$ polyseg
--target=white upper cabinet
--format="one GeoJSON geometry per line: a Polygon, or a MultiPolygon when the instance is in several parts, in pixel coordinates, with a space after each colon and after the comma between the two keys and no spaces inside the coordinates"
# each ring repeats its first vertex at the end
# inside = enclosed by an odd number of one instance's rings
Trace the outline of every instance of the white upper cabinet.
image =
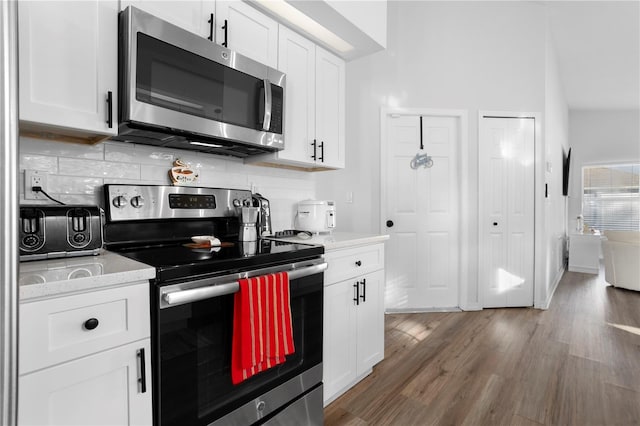
{"type": "Polygon", "coordinates": [[[162,1],[132,0],[121,0],[121,11],[131,5],[147,12],[157,17],[203,37],[210,38],[213,42],[215,22],[215,17],[211,18],[215,13],[215,0],[162,1]]]}
{"type": "Polygon", "coordinates": [[[49,2],[23,1],[18,3],[19,31],[19,79],[20,132],[50,132],[95,141],[117,133],[117,87],[118,5],[117,1],[94,0],[90,1],[49,2]]]}
{"type": "Polygon", "coordinates": [[[292,162],[294,164],[298,162],[312,164],[312,145],[315,133],[315,44],[285,27],[280,26],[279,52],[278,69],[286,74],[285,107],[285,149],[277,153],[279,159],[292,162]]]}
{"type": "Polygon", "coordinates": [[[286,74],[285,103],[285,149],[246,160],[250,162],[259,161],[274,164],[304,168],[310,170],[323,170],[344,168],[345,162],[345,118],[345,66],[343,60],[319,47],[303,36],[281,25],[279,32],[279,46],[278,69],[286,74]]]}
{"type": "Polygon", "coordinates": [[[345,164],[345,65],[343,60],[321,48],[316,46],[316,139],[317,147],[316,162],[325,167],[334,168],[344,168],[345,164]]]}
{"type": "Polygon", "coordinates": [[[243,55],[273,68],[277,68],[278,58],[278,23],[244,2],[238,1],[216,1],[216,42],[243,55]]]}

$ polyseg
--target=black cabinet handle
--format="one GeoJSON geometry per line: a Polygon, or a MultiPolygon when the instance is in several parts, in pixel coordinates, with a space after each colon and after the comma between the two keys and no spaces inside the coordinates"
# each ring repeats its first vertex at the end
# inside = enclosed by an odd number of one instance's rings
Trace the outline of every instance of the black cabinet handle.
{"type": "Polygon", "coordinates": [[[145,354],[145,350],[146,349],[142,348],[137,351],[137,356],[139,360],[140,371],[140,375],[138,379],[140,386],[140,393],[146,393],[146,367],[145,354]]]}
{"type": "Polygon", "coordinates": [[[366,302],[366,278],[363,278],[362,283],[361,283],[363,287],[362,294],[360,295],[360,299],[361,297],[363,303],[366,302]]]}
{"type": "Polygon", "coordinates": [[[87,330],[92,330],[98,327],[99,323],[99,320],[95,318],[90,318],[84,322],[83,327],[87,330]]]}
{"type": "Polygon", "coordinates": [[[224,24],[222,27],[222,28],[224,31],[224,41],[221,45],[228,48],[228,20],[225,19],[224,24]]]}
{"type": "Polygon", "coordinates": [[[392,227],[394,226],[394,222],[391,220],[387,220],[386,222],[386,226],[388,227],[392,227]]]}
{"type": "Polygon", "coordinates": [[[424,117],[420,116],[420,149],[422,150],[424,149],[423,140],[423,118],[424,117]]]}
{"type": "Polygon", "coordinates": [[[113,128],[113,120],[112,101],[113,103],[112,96],[112,91],[108,91],[106,100],[107,106],[107,113],[108,117],[106,123],[107,123],[109,128],[113,128]]]}
{"type": "Polygon", "coordinates": [[[315,161],[317,158],[317,142],[315,138],[311,144],[313,147],[313,155],[310,157],[315,161]]]}
{"type": "Polygon", "coordinates": [[[354,300],[356,305],[359,305],[359,301],[360,297],[359,292],[359,282],[356,282],[353,286],[355,290],[355,296],[353,300],[354,300]]]}
{"type": "Polygon", "coordinates": [[[362,265],[362,262],[359,260],[355,262],[355,265],[359,267],[360,266],[362,265]]]}
{"type": "Polygon", "coordinates": [[[321,153],[319,159],[319,161],[324,162],[324,143],[325,142],[321,141],[320,146],[321,153]]]}
{"type": "Polygon", "coordinates": [[[214,35],[214,15],[212,12],[210,15],[210,19],[207,21],[210,25],[210,33],[208,39],[211,41],[213,41],[214,35]]]}

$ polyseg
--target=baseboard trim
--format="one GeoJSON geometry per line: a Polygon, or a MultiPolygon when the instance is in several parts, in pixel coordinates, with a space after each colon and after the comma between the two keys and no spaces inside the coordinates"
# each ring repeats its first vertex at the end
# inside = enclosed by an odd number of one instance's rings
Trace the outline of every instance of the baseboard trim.
{"type": "Polygon", "coordinates": [[[547,310],[549,307],[553,296],[563,276],[567,269],[563,266],[558,272],[555,278],[554,283],[550,292],[547,298],[543,303],[539,304],[534,304],[534,308],[543,310],[547,310]]]}
{"type": "Polygon", "coordinates": [[[440,312],[460,312],[463,310],[458,307],[446,307],[442,308],[411,308],[401,309],[391,308],[385,310],[385,314],[410,313],[417,313],[440,312]]]}

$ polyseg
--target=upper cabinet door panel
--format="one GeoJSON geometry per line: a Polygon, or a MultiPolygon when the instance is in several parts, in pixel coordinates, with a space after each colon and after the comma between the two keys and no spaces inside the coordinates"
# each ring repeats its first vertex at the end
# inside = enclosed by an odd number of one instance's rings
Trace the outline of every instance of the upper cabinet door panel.
{"type": "Polygon", "coordinates": [[[215,0],[162,1],[132,0],[121,0],[121,11],[131,5],[147,12],[157,17],[203,37],[207,38],[213,33],[210,20],[211,14],[215,13],[215,0]]]}
{"type": "Polygon", "coordinates": [[[343,60],[321,48],[317,46],[316,51],[316,138],[321,147],[320,152],[323,158],[324,165],[328,167],[343,168],[345,164],[345,65],[343,60]]]}
{"type": "Polygon", "coordinates": [[[20,120],[29,122],[108,135],[117,134],[117,124],[114,120],[108,127],[107,93],[111,92],[112,118],[117,117],[117,2],[96,0],[79,2],[45,2],[28,1],[18,3],[19,25],[19,78],[20,120]]]}
{"type": "Polygon", "coordinates": [[[277,68],[278,56],[278,23],[247,4],[239,1],[216,1],[216,25],[217,29],[216,42],[243,55],[273,68],[277,68]]]}
{"type": "Polygon", "coordinates": [[[285,150],[278,152],[279,158],[313,164],[314,162],[311,156],[312,144],[315,134],[315,44],[303,37],[283,26],[280,25],[278,69],[286,74],[285,111],[285,150]]]}

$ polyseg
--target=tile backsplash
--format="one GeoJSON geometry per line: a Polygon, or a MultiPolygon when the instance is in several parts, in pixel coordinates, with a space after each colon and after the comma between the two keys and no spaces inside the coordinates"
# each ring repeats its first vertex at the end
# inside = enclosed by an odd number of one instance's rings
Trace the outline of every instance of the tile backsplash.
{"type": "Polygon", "coordinates": [[[239,159],[222,157],[197,152],[117,142],[106,142],[94,145],[73,144],[22,137],[20,141],[20,202],[29,204],[36,203],[49,203],[49,201],[25,200],[24,170],[38,170],[48,174],[45,190],[50,196],[68,204],[94,204],[103,205],[102,185],[107,183],[140,184],[171,184],[168,172],[176,159],[182,159],[200,174],[195,186],[247,189],[260,193],[269,199],[271,204],[273,230],[292,229],[297,202],[304,199],[315,198],[316,186],[313,174],[299,171],[248,165],[239,159]]]}

